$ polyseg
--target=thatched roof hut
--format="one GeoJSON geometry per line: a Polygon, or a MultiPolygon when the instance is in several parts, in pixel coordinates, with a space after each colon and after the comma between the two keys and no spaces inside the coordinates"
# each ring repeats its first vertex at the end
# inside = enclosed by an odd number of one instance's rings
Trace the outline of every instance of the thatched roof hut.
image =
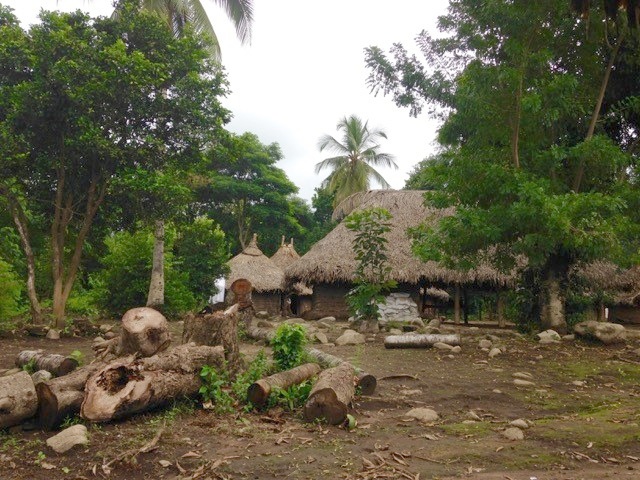
{"type": "MultiPolygon", "coordinates": [[[[502,273],[489,266],[482,266],[467,273],[446,268],[433,261],[423,262],[412,254],[410,240],[406,233],[408,228],[416,226],[425,221],[434,221],[451,214],[451,210],[441,210],[424,207],[423,191],[407,190],[373,190],[354,194],[343,201],[334,211],[334,220],[340,220],[355,210],[377,207],[383,207],[391,213],[391,231],[387,233],[388,247],[387,253],[391,270],[390,277],[400,283],[417,284],[422,280],[435,284],[447,285],[456,284],[479,285],[501,288],[512,285],[513,277],[502,273]]],[[[352,242],[355,235],[342,221],[326,236],[314,245],[305,255],[285,269],[287,280],[292,282],[302,281],[308,284],[327,283],[353,283],[356,263],[352,248],[352,242]]]]}
{"type": "Polygon", "coordinates": [[[288,266],[300,258],[300,256],[295,249],[293,243],[293,239],[287,244],[284,240],[284,235],[282,238],[281,245],[277,252],[271,257],[271,261],[277,266],[283,270],[288,266]]]}
{"type": "Polygon", "coordinates": [[[255,292],[282,291],[284,284],[284,274],[281,268],[275,265],[257,246],[257,237],[255,233],[250,243],[242,252],[231,259],[228,263],[230,268],[230,272],[227,278],[226,286],[227,290],[233,282],[241,278],[244,278],[250,281],[255,292]]]}

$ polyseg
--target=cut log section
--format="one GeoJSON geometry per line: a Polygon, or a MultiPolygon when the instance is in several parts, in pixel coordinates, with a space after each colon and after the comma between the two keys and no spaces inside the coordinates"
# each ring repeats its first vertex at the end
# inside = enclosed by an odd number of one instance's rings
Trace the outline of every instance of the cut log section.
{"type": "Polygon", "coordinates": [[[247,393],[247,400],[257,407],[263,406],[266,402],[271,392],[276,388],[285,389],[293,385],[299,384],[311,378],[316,375],[321,371],[321,367],[315,363],[307,363],[286,371],[280,372],[265,378],[259,380],[249,386],[247,393]]]}
{"type": "Polygon", "coordinates": [[[77,360],[57,354],[46,353],[42,350],[26,350],[19,353],[15,362],[20,369],[31,362],[34,364],[34,371],[45,370],[58,377],[65,375],[76,369],[79,366],[77,360]]]}
{"type": "MultiPolygon", "coordinates": [[[[41,427],[45,430],[51,430],[56,428],[64,421],[66,417],[74,415],[79,412],[84,396],[84,388],[89,376],[104,367],[104,363],[95,363],[80,368],[67,375],[53,379],[49,381],[40,383],[35,386],[38,400],[38,419],[41,427]]],[[[133,361],[133,356],[129,358],[133,361]]]]}
{"type": "Polygon", "coordinates": [[[81,416],[90,421],[103,422],[126,417],[162,406],[182,397],[194,397],[202,384],[199,373],[203,365],[208,365],[222,368],[224,361],[224,352],[222,346],[196,346],[191,344],[180,346],[156,356],[133,361],[132,357],[112,362],[95,373],[87,381],[85,388],[85,397],[81,407],[81,416]]]}
{"type": "Polygon", "coordinates": [[[386,337],[384,342],[385,348],[389,349],[396,348],[430,348],[436,343],[443,343],[454,346],[460,345],[460,336],[457,334],[414,334],[410,335],[391,335],[386,337]]]}
{"type": "Polygon", "coordinates": [[[355,373],[352,365],[344,362],[338,366],[322,371],[311,391],[308,399],[304,407],[304,417],[307,422],[312,422],[316,420],[324,420],[333,425],[337,425],[344,422],[348,411],[348,407],[352,400],[355,393],[355,373]]]}
{"type": "MultiPolygon", "coordinates": [[[[375,376],[368,373],[359,368],[352,365],[357,377],[357,385],[362,395],[371,395],[374,393],[377,386],[377,381],[375,376]]],[[[307,348],[308,355],[322,366],[326,368],[334,367],[347,362],[340,358],[315,348],[307,348]]]]}
{"type": "Polygon", "coordinates": [[[149,357],[167,349],[171,341],[171,337],[166,318],[159,312],[153,308],[145,307],[140,307],[131,309],[125,313],[122,319],[122,331],[118,351],[118,355],[138,354],[145,357],[149,357]]]}
{"type": "Polygon", "coordinates": [[[20,424],[23,421],[35,415],[38,404],[35,387],[30,375],[27,372],[23,371],[8,376],[0,377],[0,429],[9,427],[20,424]]]}
{"type": "Polygon", "coordinates": [[[237,371],[241,364],[239,353],[238,336],[237,332],[238,328],[239,317],[238,312],[240,305],[236,304],[222,312],[214,312],[210,314],[200,316],[191,316],[185,319],[182,339],[183,343],[193,343],[197,345],[215,346],[220,345],[223,347],[228,369],[232,372],[237,371]]]}
{"type": "Polygon", "coordinates": [[[263,341],[267,344],[269,344],[275,335],[275,330],[273,329],[256,327],[254,326],[249,326],[246,331],[247,336],[255,340],[259,340],[263,341]]]}

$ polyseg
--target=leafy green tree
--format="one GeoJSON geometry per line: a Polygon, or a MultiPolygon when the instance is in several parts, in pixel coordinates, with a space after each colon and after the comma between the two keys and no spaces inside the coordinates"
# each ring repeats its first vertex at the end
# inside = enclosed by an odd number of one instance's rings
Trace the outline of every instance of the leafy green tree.
{"type": "Polygon", "coordinates": [[[322,136],[318,143],[318,147],[321,152],[326,150],[337,155],[327,158],[316,164],[315,169],[317,174],[324,169],[332,170],[329,176],[323,180],[322,186],[335,194],[334,207],[351,194],[369,189],[372,180],[385,188],[391,187],[384,178],[373,166],[381,166],[398,168],[391,154],[381,152],[379,143],[380,139],[387,139],[386,133],[379,129],[370,129],[368,124],[355,115],[351,115],[340,120],[336,128],[343,133],[340,141],[329,135],[322,136]]]}
{"type": "Polygon", "coordinates": [[[35,288],[35,263],[29,229],[35,226],[29,219],[36,215],[46,220],[50,243],[53,291],[53,315],[58,327],[64,324],[65,307],[79,270],[84,246],[98,211],[106,206],[111,181],[130,168],[162,169],[168,164],[188,163],[199,159],[201,151],[228,118],[228,112],[220,106],[219,97],[227,91],[222,73],[211,64],[204,41],[188,32],[177,40],[155,16],[140,13],[134,1],[122,1],[119,19],[91,19],[80,13],[64,14],[43,12],[40,25],[34,25],[28,33],[21,30],[4,9],[0,15],[0,54],[4,68],[0,74],[0,134],[6,141],[0,143],[1,165],[0,195],[9,206],[28,264],[28,291],[34,314],[40,309],[35,288]]]}
{"type": "Polygon", "coordinates": [[[387,293],[396,286],[396,281],[389,279],[390,269],[386,252],[388,242],[384,235],[391,230],[391,214],[383,208],[371,208],[352,212],[345,220],[345,226],[356,234],[352,246],[357,263],[355,274],[355,285],[347,294],[346,301],[351,313],[361,324],[361,330],[377,332],[380,315],[379,305],[385,303],[387,293]]]}
{"type": "Polygon", "coordinates": [[[200,173],[198,194],[195,207],[197,214],[206,215],[215,220],[221,225],[224,231],[234,235],[229,238],[234,253],[245,248],[254,232],[259,234],[261,248],[268,252],[275,252],[280,243],[281,235],[299,238],[304,233],[302,228],[292,212],[292,195],[297,192],[297,188],[288,178],[284,171],[275,165],[283,157],[278,143],[263,145],[255,134],[247,132],[241,135],[231,134],[213,147],[208,153],[206,169],[200,173]]]}
{"type": "Polygon", "coordinates": [[[596,259],[609,259],[622,263],[633,259],[638,252],[634,238],[638,231],[637,151],[630,148],[637,133],[633,110],[638,94],[638,63],[637,34],[619,23],[619,35],[611,51],[603,46],[605,22],[591,22],[588,36],[575,20],[567,3],[545,0],[538,2],[516,2],[451,0],[448,14],[439,19],[439,27],[447,36],[436,40],[423,32],[417,39],[427,65],[396,43],[388,56],[375,46],[366,50],[366,61],[370,71],[369,83],[376,91],[392,95],[397,105],[409,107],[412,115],[420,114],[424,106],[444,120],[438,135],[443,148],[442,161],[427,162],[420,170],[420,184],[434,189],[426,195],[429,203],[438,207],[455,207],[456,215],[442,219],[437,226],[416,229],[414,249],[422,258],[438,260],[457,268],[471,268],[486,260],[505,270],[523,267],[521,291],[536,292],[536,307],[530,310],[543,328],[566,329],[564,307],[571,268],[596,259]],[[626,78],[635,79],[623,87],[611,62],[619,61],[626,78]],[[622,47],[623,55],[617,55],[623,35],[629,39],[629,48],[622,47]]]}
{"type": "Polygon", "coordinates": [[[0,257],[0,285],[3,285],[0,289],[0,325],[5,321],[20,313],[20,303],[22,286],[17,276],[9,263],[5,261],[0,257]]]}

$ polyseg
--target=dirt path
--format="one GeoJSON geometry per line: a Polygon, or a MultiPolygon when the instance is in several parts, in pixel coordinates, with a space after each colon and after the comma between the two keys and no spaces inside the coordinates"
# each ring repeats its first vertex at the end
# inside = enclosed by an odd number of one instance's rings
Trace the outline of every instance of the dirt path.
{"type": "MultiPolygon", "coordinates": [[[[541,345],[507,331],[462,328],[463,345],[461,354],[438,350],[384,350],[382,333],[366,345],[320,347],[361,367],[379,377],[378,388],[373,396],[359,398],[352,409],[359,425],[353,430],[303,423],[299,414],[275,410],[219,416],[183,402],[167,410],[108,425],[90,427],[91,445],[68,455],[56,455],[43,444],[50,434],[16,428],[0,436],[0,479],[62,479],[103,478],[118,479],[177,478],[246,479],[371,479],[376,478],[518,480],[566,480],[612,478],[640,479],[640,358],[633,352],[640,344],[606,348],[573,341],[555,345],[541,345]],[[156,450],[114,463],[108,473],[101,466],[124,452],[140,450],[161,428],[162,434],[156,450]],[[436,422],[424,424],[406,419],[406,412],[419,407],[434,409],[440,416],[436,422]],[[509,441],[501,434],[516,418],[530,422],[521,441],[509,441]],[[488,335],[505,352],[492,359],[477,343],[488,335]],[[528,378],[532,385],[516,385],[514,375],[528,378]]],[[[66,354],[79,348],[90,359],[90,339],[69,338],[54,342],[24,338],[0,341],[0,368],[10,368],[17,352],[25,348],[42,348],[66,354]]],[[[347,324],[336,324],[327,332],[333,340],[347,324]]],[[[247,342],[242,349],[250,355],[261,347],[247,342]]]]}

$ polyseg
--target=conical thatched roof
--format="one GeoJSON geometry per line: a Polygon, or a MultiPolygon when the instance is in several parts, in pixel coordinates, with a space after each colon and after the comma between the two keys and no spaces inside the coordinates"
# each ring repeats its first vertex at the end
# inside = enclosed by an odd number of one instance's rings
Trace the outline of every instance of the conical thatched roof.
{"type": "MultiPolygon", "coordinates": [[[[355,194],[344,200],[335,210],[334,219],[339,220],[355,210],[373,207],[381,207],[387,209],[392,215],[392,230],[387,234],[389,263],[391,267],[391,278],[399,282],[416,283],[422,278],[435,283],[447,283],[478,284],[502,286],[510,285],[513,279],[488,266],[484,266],[469,272],[461,272],[445,268],[433,261],[423,262],[412,254],[410,241],[406,233],[407,228],[416,226],[426,220],[435,220],[450,214],[451,210],[438,210],[425,207],[423,201],[423,191],[372,190],[355,194]]],[[[353,233],[341,222],[328,235],[318,242],[303,256],[284,270],[289,282],[302,281],[309,284],[318,283],[353,282],[356,263],[352,248],[353,233]]]]}
{"type": "Polygon", "coordinates": [[[257,237],[255,233],[250,243],[242,252],[231,259],[228,263],[230,268],[230,272],[226,284],[228,290],[235,280],[242,278],[249,280],[256,292],[278,291],[283,289],[284,281],[284,274],[282,269],[277,266],[267,257],[263,253],[257,246],[257,237]]]}
{"type": "Polygon", "coordinates": [[[285,243],[283,235],[281,245],[277,252],[271,257],[271,261],[277,266],[284,270],[288,266],[301,257],[296,251],[293,245],[293,240],[292,238],[289,244],[285,243]]]}

